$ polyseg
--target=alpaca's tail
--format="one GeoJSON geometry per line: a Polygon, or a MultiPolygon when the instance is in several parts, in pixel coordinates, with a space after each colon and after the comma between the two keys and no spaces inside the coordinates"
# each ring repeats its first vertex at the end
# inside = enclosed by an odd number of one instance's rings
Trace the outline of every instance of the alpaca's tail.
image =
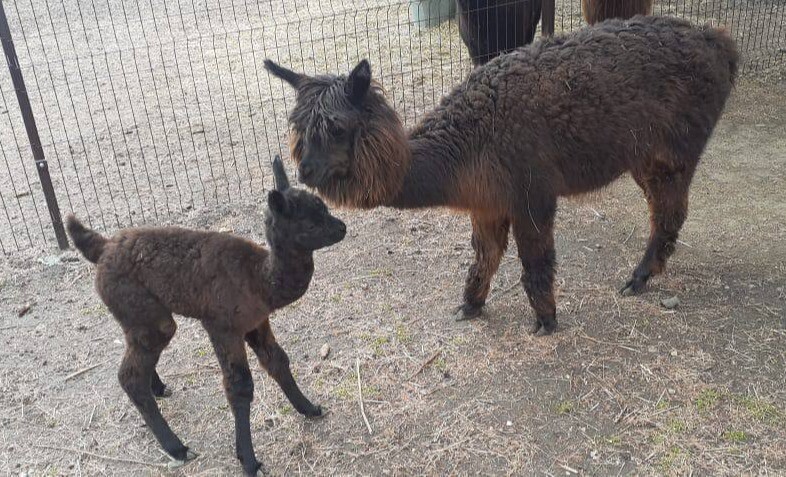
{"type": "Polygon", "coordinates": [[[103,252],[108,240],[96,232],[86,227],[72,215],[67,216],[67,230],[76,248],[91,262],[97,263],[103,252]]]}
{"type": "Polygon", "coordinates": [[[718,54],[718,59],[723,62],[728,64],[729,73],[730,75],[729,80],[733,85],[737,77],[739,64],[739,53],[735,42],[731,37],[728,31],[722,28],[717,28],[707,25],[704,29],[705,38],[716,47],[718,54]]]}

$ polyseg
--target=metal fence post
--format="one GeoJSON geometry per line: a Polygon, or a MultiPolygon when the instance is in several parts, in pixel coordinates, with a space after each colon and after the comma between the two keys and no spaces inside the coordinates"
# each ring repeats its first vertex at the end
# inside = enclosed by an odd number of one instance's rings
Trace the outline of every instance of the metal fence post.
{"type": "Polygon", "coordinates": [[[556,10],[555,5],[555,0],[543,0],[542,11],[542,23],[541,27],[542,31],[542,36],[552,36],[555,31],[555,14],[556,10]]]}
{"type": "Polygon", "coordinates": [[[48,164],[45,158],[39,135],[15,49],[3,4],[3,0],[0,0],[0,38],[16,94],[30,144],[49,213],[59,247],[64,250],[69,246],[62,220],[57,200],[49,172],[48,164]]]}

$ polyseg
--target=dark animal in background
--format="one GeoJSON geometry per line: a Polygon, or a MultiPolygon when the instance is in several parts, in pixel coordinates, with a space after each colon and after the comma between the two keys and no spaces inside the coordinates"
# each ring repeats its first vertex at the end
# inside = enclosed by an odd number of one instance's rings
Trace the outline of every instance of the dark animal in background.
{"type": "Polygon", "coordinates": [[[654,0],[581,0],[583,17],[591,25],[611,18],[628,19],[638,14],[643,15],[648,15],[651,13],[654,0]]]}
{"type": "Polygon", "coordinates": [[[485,64],[496,56],[532,42],[541,14],[541,8],[542,0],[456,0],[459,22],[459,30],[461,38],[467,47],[474,66],[485,64]]]}
{"type": "Polygon", "coordinates": [[[475,260],[468,272],[460,313],[463,318],[479,316],[507,243],[511,225],[523,269],[521,280],[537,317],[534,331],[553,332],[557,326],[553,288],[555,257],[553,229],[557,198],[599,190],[628,171],[644,191],[650,207],[651,232],[645,255],[622,290],[625,295],[641,291],[650,277],[662,271],[673,250],[687,211],[689,185],[704,148],[722,112],[736,76],[738,57],[735,44],[726,33],[709,27],[695,28],[681,19],[639,16],[629,21],[612,20],[560,37],[550,38],[499,57],[476,69],[406,135],[398,116],[372,81],[369,63],[361,61],[348,76],[306,76],[267,61],[265,68],[297,89],[297,99],[290,116],[292,157],[299,167],[300,179],[334,204],[359,208],[383,206],[414,208],[445,206],[471,214],[475,260]]]}
{"type": "Polygon", "coordinates": [[[177,461],[187,461],[195,457],[174,433],[162,415],[154,397],[170,394],[155,369],[160,355],[175,333],[174,313],[198,319],[209,335],[224,377],[224,388],[235,419],[236,452],[246,474],[254,475],[263,467],[256,459],[252,443],[249,418],[254,386],[246,355],[245,342],[253,349],[261,365],[278,383],[296,410],[305,416],[319,416],[323,412],[303,395],[291,374],[288,356],[276,341],[270,327],[269,317],[272,312],[297,300],[307,291],[314,269],[313,251],[340,242],[345,236],[345,225],[330,214],[320,198],[303,191],[290,188],[280,158],[275,159],[276,189],[268,194],[268,211],[265,222],[269,251],[250,241],[224,233],[196,231],[173,227],[125,229],[108,239],[85,227],[71,215],[67,222],[68,231],[75,245],[89,261],[96,263],[96,290],[125,333],[126,350],[118,375],[121,385],[164,450],[177,461]]]}

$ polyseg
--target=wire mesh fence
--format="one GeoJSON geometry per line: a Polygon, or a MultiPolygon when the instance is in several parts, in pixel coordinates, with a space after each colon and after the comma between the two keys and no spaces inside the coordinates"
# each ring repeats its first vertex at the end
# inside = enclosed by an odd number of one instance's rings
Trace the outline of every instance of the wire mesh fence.
{"type": "MultiPolygon", "coordinates": [[[[287,114],[294,92],[266,74],[261,64],[266,57],[307,73],[347,73],[360,58],[369,58],[375,74],[407,126],[412,124],[445,93],[465,77],[472,64],[454,15],[453,0],[431,0],[432,12],[424,11],[430,3],[420,0],[308,1],[192,0],[66,0],[60,1],[2,0],[5,9],[60,209],[82,217],[92,226],[105,231],[143,223],[163,223],[187,209],[259,198],[268,184],[268,160],[275,154],[288,155],[287,114]]],[[[45,248],[57,244],[11,80],[5,70],[0,70],[0,250],[6,253],[30,247],[45,248]]],[[[656,2],[654,13],[676,15],[700,23],[708,21],[728,27],[737,40],[749,73],[783,65],[786,54],[786,3],[781,0],[667,0],[656,2]]],[[[580,0],[556,0],[555,31],[572,31],[583,26],[580,0]]],[[[501,2],[485,2],[476,5],[494,15],[501,2]]],[[[534,0],[506,0],[511,3],[534,0]]]]}

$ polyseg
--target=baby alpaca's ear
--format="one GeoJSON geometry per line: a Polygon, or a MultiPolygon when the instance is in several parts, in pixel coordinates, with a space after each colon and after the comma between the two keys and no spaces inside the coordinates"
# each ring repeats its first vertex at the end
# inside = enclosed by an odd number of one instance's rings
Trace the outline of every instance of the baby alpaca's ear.
{"type": "Polygon", "coordinates": [[[279,155],[276,155],[272,162],[272,167],[274,175],[274,179],[275,189],[282,192],[290,187],[289,181],[282,161],[279,155]]]}
{"type": "Polygon", "coordinates": [[[287,215],[288,211],[288,205],[286,197],[280,192],[276,190],[271,190],[268,195],[268,208],[272,211],[274,215],[287,215]]]}

